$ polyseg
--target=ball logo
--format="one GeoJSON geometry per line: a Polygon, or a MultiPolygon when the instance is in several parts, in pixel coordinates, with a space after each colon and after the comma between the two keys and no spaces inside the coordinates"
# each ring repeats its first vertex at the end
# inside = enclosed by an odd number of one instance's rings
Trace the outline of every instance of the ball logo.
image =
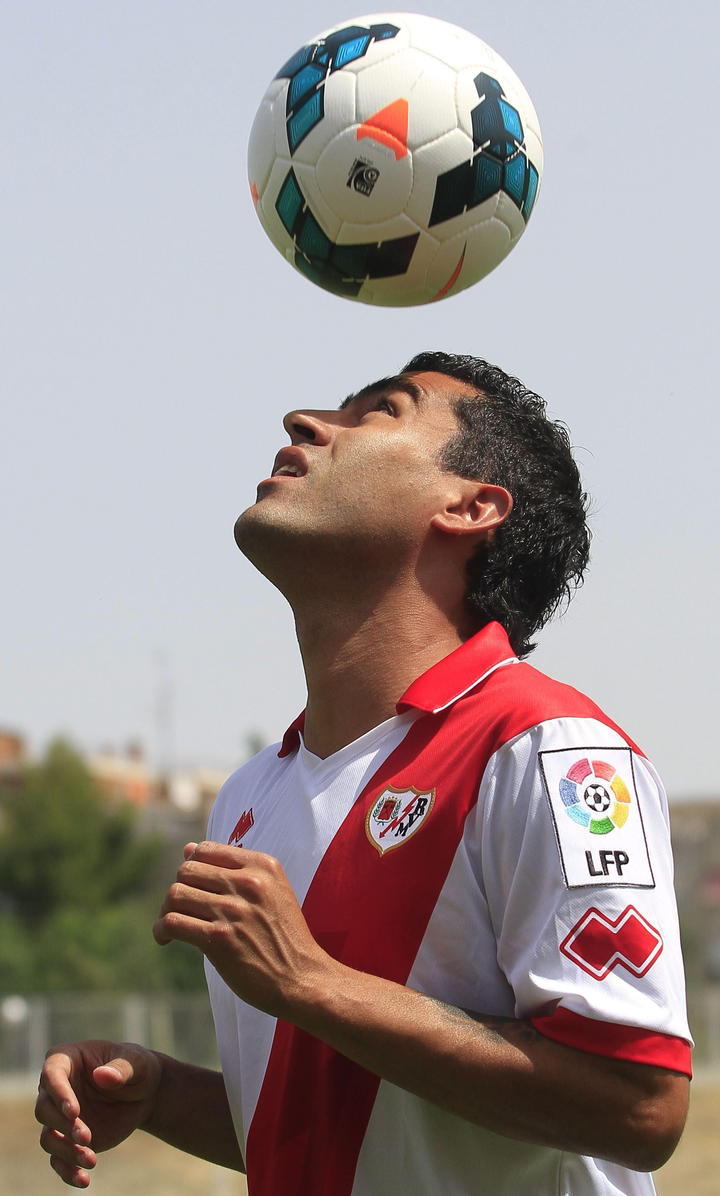
{"type": "Polygon", "coordinates": [[[366,818],[365,828],[368,839],[381,855],[403,844],[417,832],[426,821],[432,810],[435,798],[435,790],[421,791],[413,787],[401,790],[390,787],[382,792],[371,807],[366,818]]]}
{"type": "Polygon", "coordinates": [[[366,159],[358,158],[353,162],[347,181],[347,187],[352,189],[361,194],[367,196],[371,194],[380,174],[379,169],[366,159]]]}
{"type": "Polygon", "coordinates": [[[613,766],[602,760],[584,758],[575,762],[559,781],[559,792],[567,815],[575,822],[595,834],[606,834],[624,825],[627,820],[631,806],[630,792],[622,778],[613,766]]]}

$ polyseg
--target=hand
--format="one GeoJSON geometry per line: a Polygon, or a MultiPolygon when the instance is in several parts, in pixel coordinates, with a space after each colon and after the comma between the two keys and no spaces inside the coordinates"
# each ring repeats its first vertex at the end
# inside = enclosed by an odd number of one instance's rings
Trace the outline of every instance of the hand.
{"type": "Polygon", "coordinates": [[[41,1073],[35,1115],[43,1127],[39,1144],[50,1156],[50,1165],[65,1183],[85,1189],[90,1183],[89,1171],[95,1166],[97,1153],[115,1146],[148,1120],[152,1112],[162,1073],[162,1062],[154,1053],[140,1046],[97,1040],[92,1040],[53,1047],[48,1053],[41,1073]]]}
{"type": "Polygon", "coordinates": [[[207,842],[198,845],[190,844],[185,849],[186,860],[177,871],[177,882],[169,888],[152,933],[161,946],[175,939],[198,946],[236,994],[254,1006],[276,1016],[286,1016],[294,998],[327,971],[340,966],[320,948],[311,933],[281,865],[274,857],[239,847],[207,842]]]}

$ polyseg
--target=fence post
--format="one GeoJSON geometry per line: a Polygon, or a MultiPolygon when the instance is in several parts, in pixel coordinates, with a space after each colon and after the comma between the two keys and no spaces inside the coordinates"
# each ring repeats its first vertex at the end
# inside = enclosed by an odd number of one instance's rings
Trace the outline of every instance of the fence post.
{"type": "Polygon", "coordinates": [[[123,1039],[127,1042],[134,1042],[147,1046],[148,1030],[148,1003],[146,998],[139,995],[129,995],[124,998],[122,1005],[122,1011],[123,1039]]]}
{"type": "Polygon", "coordinates": [[[40,1071],[46,1051],[51,1044],[49,1040],[49,1003],[46,997],[32,997],[29,1001],[29,1020],[27,1038],[28,1069],[32,1071],[40,1071]]]}

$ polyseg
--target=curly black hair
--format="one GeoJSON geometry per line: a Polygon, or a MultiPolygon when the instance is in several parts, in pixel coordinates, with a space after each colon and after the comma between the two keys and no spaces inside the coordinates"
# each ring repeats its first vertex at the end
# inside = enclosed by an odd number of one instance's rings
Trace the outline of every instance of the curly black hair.
{"type": "Polygon", "coordinates": [[[588,505],[565,425],[547,418],[545,401],[498,367],[476,357],[438,352],[416,354],[401,372],[437,371],[469,384],[476,393],[453,401],[460,429],[441,450],[441,467],[459,476],[503,486],[513,497],[513,511],[490,540],[479,547],[468,562],[466,601],[476,629],[495,619],[505,627],[517,656],[527,656],[535,646],[529,638],[545,624],[581,583],[589,558],[590,533],[587,522],[588,505]]]}

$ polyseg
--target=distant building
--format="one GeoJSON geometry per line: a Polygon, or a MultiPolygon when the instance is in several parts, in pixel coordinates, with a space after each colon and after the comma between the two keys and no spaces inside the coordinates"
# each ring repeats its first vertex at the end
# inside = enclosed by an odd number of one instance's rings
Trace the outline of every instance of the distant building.
{"type": "Polygon", "coordinates": [[[16,784],[21,780],[24,769],[28,761],[26,744],[24,738],[21,734],[6,728],[0,728],[0,783],[6,786],[16,784]]]}
{"type": "Polygon", "coordinates": [[[122,756],[109,749],[86,759],[86,765],[102,794],[112,802],[127,802],[140,807],[145,806],[153,799],[157,785],[156,776],[146,761],[141,746],[136,743],[130,743],[122,756]]]}
{"type": "Polygon", "coordinates": [[[141,745],[133,741],[122,754],[107,749],[96,755],[90,756],[86,761],[90,773],[105,797],[114,802],[128,802],[139,808],[160,807],[174,809],[184,814],[206,817],[209,807],[227,775],[225,771],[206,768],[175,770],[163,775],[152,768],[145,758],[141,745]]]}

